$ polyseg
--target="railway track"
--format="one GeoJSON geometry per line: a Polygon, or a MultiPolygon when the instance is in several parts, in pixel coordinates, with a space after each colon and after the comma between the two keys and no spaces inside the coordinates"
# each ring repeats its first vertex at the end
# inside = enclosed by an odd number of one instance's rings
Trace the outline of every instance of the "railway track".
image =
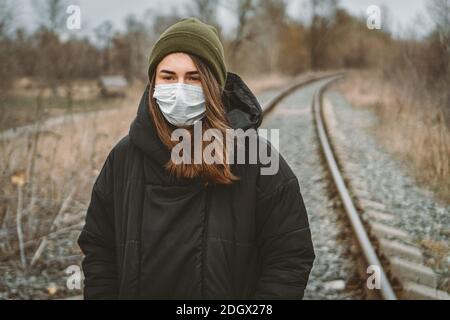
{"type": "Polygon", "coordinates": [[[314,76],[285,90],[273,99],[264,110],[265,117],[274,110],[279,102],[300,88],[317,81],[322,81],[322,85],[315,91],[311,109],[323,157],[335,188],[338,194],[358,248],[358,263],[365,274],[361,274],[362,278],[373,275],[371,289],[369,289],[367,280],[361,283],[367,293],[366,297],[389,300],[404,299],[450,299],[448,293],[437,289],[437,276],[432,269],[425,265],[421,250],[414,244],[410,236],[401,230],[393,228],[389,225],[389,220],[393,218],[382,203],[370,201],[370,195],[365,189],[364,182],[352,176],[352,165],[349,160],[348,153],[342,146],[343,137],[333,115],[332,105],[327,101],[324,106],[324,92],[334,82],[343,77],[343,73],[314,76]]]}
{"type": "Polygon", "coordinates": [[[336,160],[326,128],[322,110],[322,95],[327,86],[342,76],[338,76],[332,78],[314,94],[313,105],[314,118],[323,153],[330,172],[344,207],[351,226],[358,243],[360,249],[364,255],[368,268],[375,266],[379,277],[379,289],[383,298],[389,300],[396,300],[397,298],[395,293],[377,254],[375,248],[370,239],[368,233],[365,228],[354,203],[350,192],[345,184],[343,176],[336,160]]]}

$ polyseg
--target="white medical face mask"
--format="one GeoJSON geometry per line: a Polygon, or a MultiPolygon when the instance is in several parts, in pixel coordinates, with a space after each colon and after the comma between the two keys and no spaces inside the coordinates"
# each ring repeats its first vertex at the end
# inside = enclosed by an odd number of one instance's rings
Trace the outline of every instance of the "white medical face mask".
{"type": "Polygon", "coordinates": [[[155,89],[153,95],[159,107],[167,121],[176,126],[188,126],[193,124],[202,118],[206,111],[205,100],[202,87],[199,86],[181,83],[173,83],[169,84],[161,84],[155,85],[155,89]]]}

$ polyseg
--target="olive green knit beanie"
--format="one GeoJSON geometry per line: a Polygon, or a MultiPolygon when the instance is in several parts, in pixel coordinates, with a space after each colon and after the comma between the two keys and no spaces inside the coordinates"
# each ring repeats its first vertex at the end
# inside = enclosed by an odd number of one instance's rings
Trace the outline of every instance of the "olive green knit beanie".
{"type": "Polygon", "coordinates": [[[174,24],[164,31],[152,48],[149,60],[149,69],[148,71],[149,77],[155,72],[157,64],[167,55],[176,52],[183,52],[195,55],[199,57],[205,61],[211,69],[217,80],[222,90],[224,89],[227,73],[223,47],[218,35],[217,29],[214,26],[206,24],[196,18],[190,17],[181,20],[174,24]]]}

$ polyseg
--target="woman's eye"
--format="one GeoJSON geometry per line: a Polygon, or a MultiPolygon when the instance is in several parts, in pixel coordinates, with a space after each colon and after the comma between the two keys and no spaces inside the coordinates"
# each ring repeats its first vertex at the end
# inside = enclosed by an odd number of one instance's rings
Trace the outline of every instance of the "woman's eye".
{"type": "Polygon", "coordinates": [[[174,78],[171,76],[164,76],[163,79],[166,80],[171,80],[174,78]]]}
{"type": "Polygon", "coordinates": [[[190,77],[190,80],[193,81],[198,81],[201,79],[198,77],[190,77]]]}

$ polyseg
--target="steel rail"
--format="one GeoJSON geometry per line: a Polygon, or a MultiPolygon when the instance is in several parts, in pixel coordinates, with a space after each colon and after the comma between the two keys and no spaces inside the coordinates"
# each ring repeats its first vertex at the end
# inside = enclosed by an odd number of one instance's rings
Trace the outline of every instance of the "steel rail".
{"type": "Polygon", "coordinates": [[[346,213],[359,244],[360,248],[363,253],[368,265],[378,266],[380,275],[380,289],[382,297],[387,300],[397,300],[396,295],[385,272],[360,218],[343,178],[333,152],[323,120],[322,103],[322,95],[326,88],[333,82],[343,77],[341,76],[336,76],[325,83],[315,94],[313,100],[313,106],[314,116],[319,137],[324,155],[335,184],[345,209],[346,213]]]}

